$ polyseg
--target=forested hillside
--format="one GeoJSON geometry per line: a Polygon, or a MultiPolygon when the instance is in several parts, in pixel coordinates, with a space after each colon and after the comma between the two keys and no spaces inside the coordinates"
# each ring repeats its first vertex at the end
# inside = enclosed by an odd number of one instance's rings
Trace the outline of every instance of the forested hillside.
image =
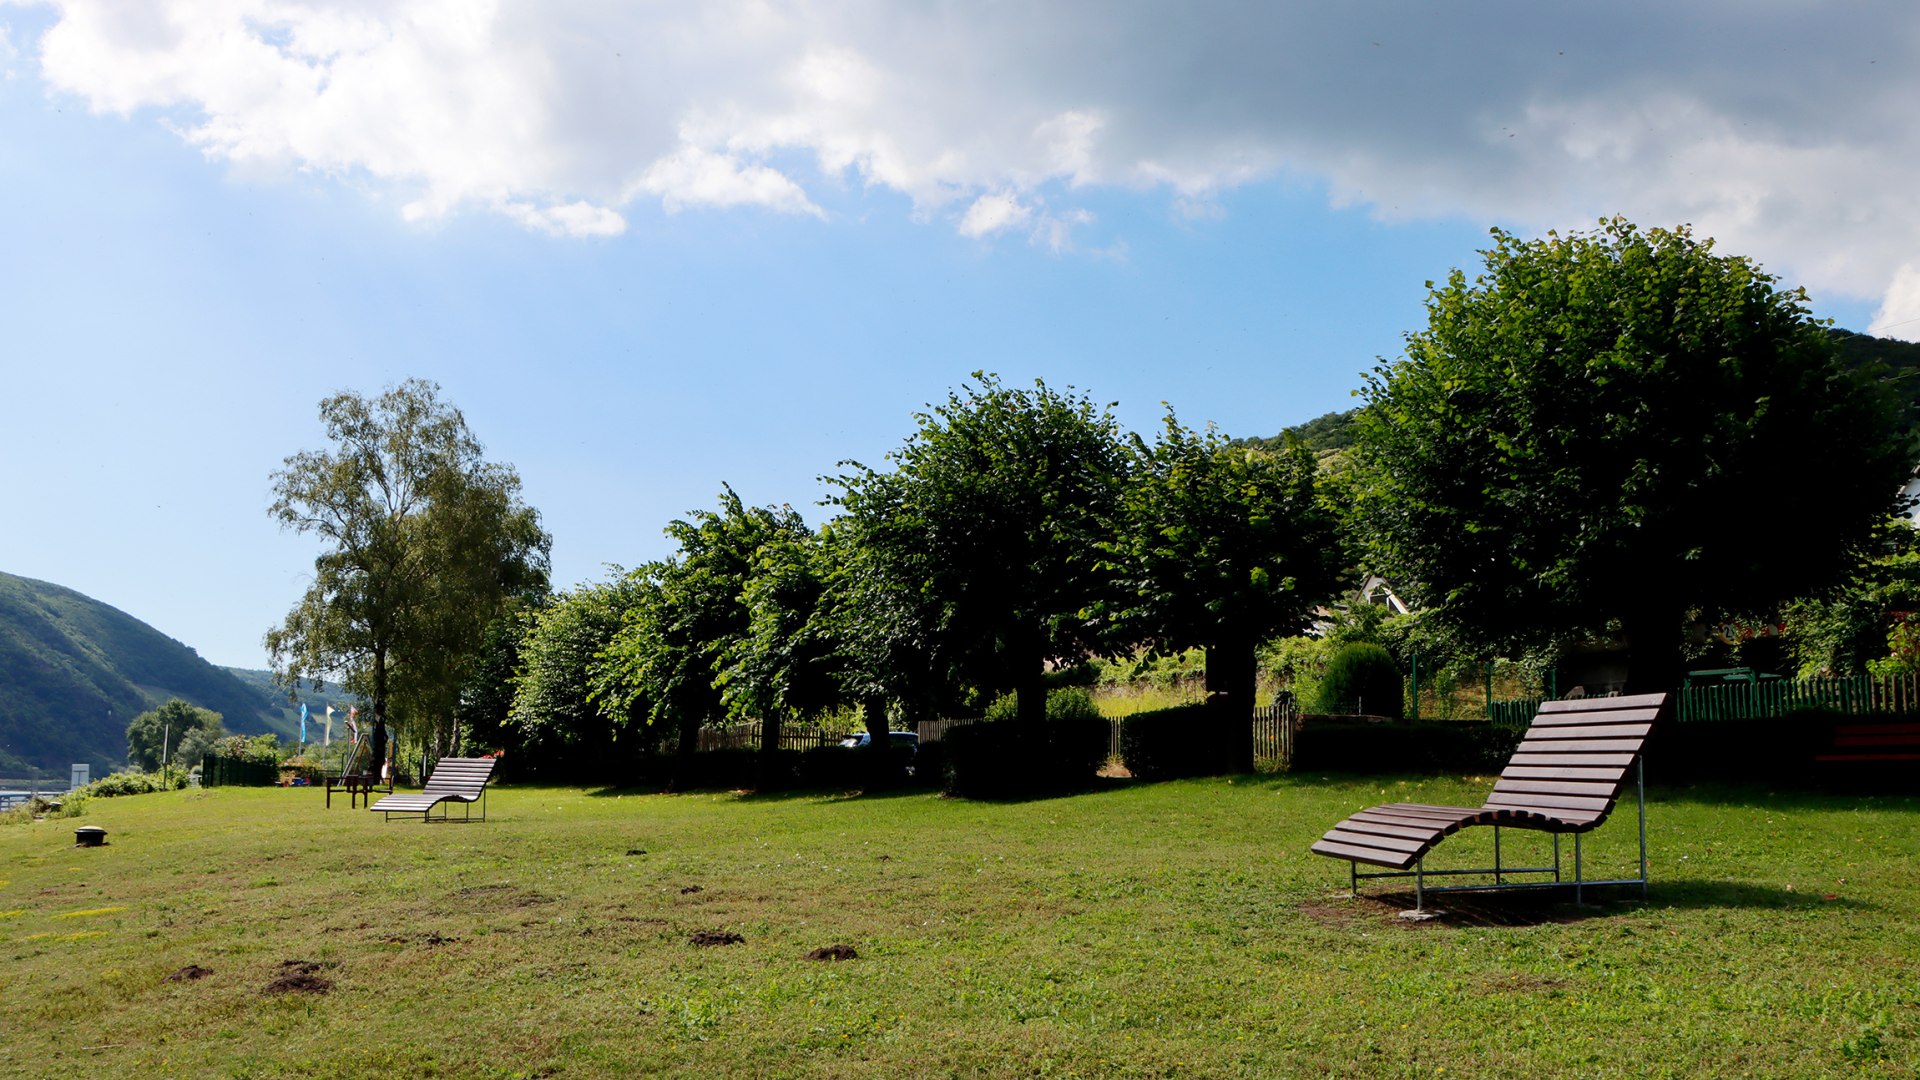
{"type": "Polygon", "coordinates": [[[17,772],[21,766],[62,770],[72,763],[87,762],[99,773],[125,760],[125,727],[134,716],[174,696],[223,714],[227,730],[238,733],[288,732],[284,703],[200,658],[192,649],[117,609],[67,588],[0,572],[0,774],[17,772]]]}

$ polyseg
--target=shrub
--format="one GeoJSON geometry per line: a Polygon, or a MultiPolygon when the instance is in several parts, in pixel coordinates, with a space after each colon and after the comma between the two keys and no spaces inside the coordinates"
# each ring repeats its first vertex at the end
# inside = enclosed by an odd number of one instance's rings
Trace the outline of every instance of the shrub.
{"type": "Polygon", "coordinates": [[[1509,728],[1476,721],[1398,723],[1389,725],[1376,721],[1318,718],[1306,721],[1295,738],[1292,772],[1319,770],[1374,774],[1401,773],[1447,773],[1490,774],[1501,770],[1524,734],[1524,728],[1509,728]]]}
{"type": "Polygon", "coordinates": [[[1225,743],[1216,712],[1200,703],[1142,712],[1125,718],[1121,723],[1121,754],[1126,767],[1137,780],[1152,781],[1220,773],[1225,763],[1225,743]]]}
{"type": "Polygon", "coordinates": [[[1108,723],[1097,716],[1047,720],[1039,725],[1010,720],[986,720],[952,729],[945,734],[947,792],[969,798],[1025,797],[1080,789],[1090,784],[1107,756],[1108,723]]]}
{"type": "MultiPolygon", "coordinates": [[[[1065,686],[1050,690],[1047,695],[1045,713],[1047,720],[1100,719],[1102,715],[1088,690],[1078,686],[1065,686]]],[[[987,707],[983,714],[985,721],[1010,722],[1017,720],[1017,696],[1011,692],[995,698],[987,707]]]]}
{"type": "Polygon", "coordinates": [[[1324,677],[1320,680],[1317,710],[1324,713],[1362,713],[1399,719],[1404,715],[1403,684],[1397,665],[1384,647],[1372,643],[1356,642],[1342,647],[1329,659],[1324,677]]]}
{"type": "Polygon", "coordinates": [[[80,789],[75,793],[83,797],[114,797],[180,789],[186,786],[188,773],[184,769],[169,768],[158,772],[130,771],[113,773],[80,789]]]}

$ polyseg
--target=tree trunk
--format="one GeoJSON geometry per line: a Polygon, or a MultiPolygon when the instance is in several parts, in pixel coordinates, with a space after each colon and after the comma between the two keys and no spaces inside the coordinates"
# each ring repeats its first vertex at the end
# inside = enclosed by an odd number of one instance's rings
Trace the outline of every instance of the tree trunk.
{"type": "Polygon", "coordinates": [[[1254,747],[1252,726],[1256,679],[1255,645],[1250,635],[1241,635],[1226,638],[1205,648],[1207,705],[1221,739],[1223,770],[1232,773],[1251,773],[1254,769],[1254,747]]]}
{"type": "Polygon", "coordinates": [[[867,790],[882,790],[894,786],[895,778],[887,713],[887,702],[884,697],[872,696],[862,700],[862,710],[869,739],[865,769],[867,790]]]}
{"type": "Polygon", "coordinates": [[[699,734],[705,719],[697,713],[688,712],[680,719],[673,774],[666,789],[670,792],[680,792],[691,788],[694,778],[694,757],[698,747],[699,734]]]}
{"type": "Polygon", "coordinates": [[[388,738],[387,725],[387,675],[384,650],[376,650],[374,656],[374,728],[371,746],[372,753],[369,772],[377,779],[383,779],[388,738]]]}
{"type": "Polygon", "coordinates": [[[1626,693],[1633,694],[1677,691],[1682,685],[1686,668],[1680,631],[1683,613],[1677,610],[1649,607],[1623,615],[1622,626],[1629,650],[1629,664],[1626,693]]]}
{"type": "Polygon", "coordinates": [[[779,763],[779,747],[782,722],[781,711],[776,708],[768,708],[761,721],[760,752],[757,759],[758,773],[756,788],[761,791],[772,791],[784,786],[779,763]]]}
{"type": "Polygon", "coordinates": [[[1016,674],[1017,720],[1023,724],[1039,725],[1045,721],[1047,690],[1045,679],[1045,659],[1036,649],[1028,655],[1023,666],[1016,674]]]}

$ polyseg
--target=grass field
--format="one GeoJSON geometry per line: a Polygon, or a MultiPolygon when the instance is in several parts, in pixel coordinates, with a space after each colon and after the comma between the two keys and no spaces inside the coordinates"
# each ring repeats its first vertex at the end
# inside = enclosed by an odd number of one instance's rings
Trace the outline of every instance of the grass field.
{"type": "MultiPolygon", "coordinates": [[[[1306,846],[1335,819],[1384,798],[1478,804],[1488,781],[1265,776],[1128,786],[1057,800],[985,805],[916,794],[879,797],[668,795],[541,788],[496,788],[485,823],[430,826],[322,805],[319,791],[227,788],[93,801],[85,818],[0,826],[0,1071],[19,1076],[1285,1076],[1915,1076],[1920,1040],[1920,803],[1729,790],[1654,791],[1650,809],[1654,884],[1649,901],[1619,890],[1585,911],[1532,894],[1445,904],[1448,916],[1422,924],[1397,918],[1408,897],[1347,899],[1344,864],[1308,855],[1306,846]],[[109,847],[71,848],[77,824],[106,826],[109,847]],[[810,961],[812,949],[852,945],[857,959],[810,961]],[[740,943],[697,947],[700,932],[738,933],[740,943]],[[167,981],[192,964],[206,975],[167,981]]],[[[1635,853],[1630,811],[1588,845],[1599,874],[1629,873],[1635,853]]],[[[1483,855],[1488,829],[1443,844],[1437,858],[1458,866],[1483,855]]]]}

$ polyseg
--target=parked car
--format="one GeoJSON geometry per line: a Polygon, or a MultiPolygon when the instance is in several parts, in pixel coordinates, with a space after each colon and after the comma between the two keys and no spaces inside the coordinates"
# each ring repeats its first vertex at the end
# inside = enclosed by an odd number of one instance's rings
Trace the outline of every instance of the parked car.
{"type": "MultiPolygon", "coordinates": [[[[896,750],[904,749],[910,757],[917,753],[919,738],[916,732],[890,731],[889,736],[889,743],[896,750]]],[[[863,748],[871,745],[871,736],[865,731],[847,735],[840,744],[843,748],[863,748]]]]}

